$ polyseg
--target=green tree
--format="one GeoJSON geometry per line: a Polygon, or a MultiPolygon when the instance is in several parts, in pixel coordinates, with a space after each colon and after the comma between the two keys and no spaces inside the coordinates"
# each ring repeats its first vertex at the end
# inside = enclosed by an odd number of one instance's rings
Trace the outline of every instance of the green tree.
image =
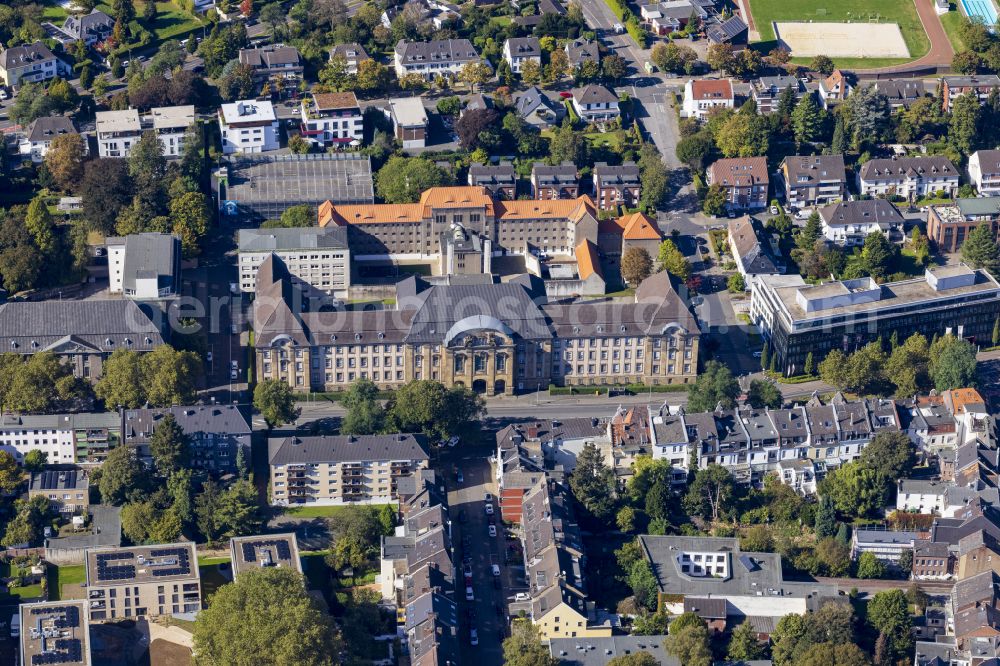
{"type": "Polygon", "coordinates": [[[485,412],[485,403],[482,398],[467,388],[459,386],[446,389],[438,382],[430,380],[420,380],[410,382],[397,390],[387,406],[387,420],[395,432],[422,432],[431,437],[445,438],[463,434],[472,427],[485,412]]]}
{"type": "Polygon", "coordinates": [[[149,541],[151,529],[157,519],[157,511],[155,505],[149,501],[138,501],[125,504],[121,509],[120,515],[123,534],[134,544],[140,545],[149,541]]]}
{"type": "Polygon", "coordinates": [[[25,225],[39,250],[47,256],[53,252],[56,242],[54,231],[54,223],[44,198],[37,195],[29,204],[25,218],[25,225]]]}
{"type": "Polygon", "coordinates": [[[743,293],[746,289],[746,283],[743,277],[740,273],[734,273],[727,279],[727,290],[731,293],[738,294],[743,293]]]}
{"type": "Polygon", "coordinates": [[[868,234],[865,239],[861,255],[865,270],[874,277],[881,279],[886,276],[889,266],[895,255],[895,249],[881,232],[876,231],[868,234]]]}
{"type": "Polygon", "coordinates": [[[150,439],[150,451],[156,468],[162,476],[167,477],[179,470],[186,467],[189,456],[190,439],[177,422],[173,414],[167,413],[156,426],[150,439]]]}
{"type": "Polygon", "coordinates": [[[243,573],[233,583],[220,587],[213,597],[210,606],[200,612],[194,626],[193,639],[199,662],[213,666],[262,663],[291,664],[306,666],[332,666],[339,662],[338,656],[342,648],[332,619],[307,591],[304,577],[292,568],[260,568],[243,573]]]}
{"type": "Polygon", "coordinates": [[[376,434],[384,428],[386,417],[385,411],[379,399],[379,388],[371,381],[365,377],[354,382],[351,386],[342,402],[347,411],[341,422],[341,433],[346,434],[365,435],[376,434]]]}
{"type": "Polygon", "coordinates": [[[736,488],[732,477],[726,468],[715,464],[711,464],[706,467],[697,471],[683,499],[683,505],[689,514],[696,515],[707,520],[716,521],[733,506],[736,496],[736,488]]]}
{"type": "Polygon", "coordinates": [[[637,285],[647,278],[652,271],[653,264],[648,252],[644,248],[635,246],[630,248],[622,255],[620,264],[621,274],[626,283],[630,285],[637,285]]]}
{"type": "Polygon", "coordinates": [[[869,515],[882,508],[886,490],[886,479],[876,470],[855,461],[846,464],[829,474],[820,484],[820,496],[828,495],[833,502],[835,507],[841,514],[861,517],[869,515]]]}
{"type": "Polygon", "coordinates": [[[802,654],[797,663],[801,666],[870,666],[870,662],[864,652],[854,644],[836,644],[828,642],[809,646],[802,654]]]}
{"type": "Polygon", "coordinates": [[[671,630],[664,643],[667,652],[679,660],[682,666],[712,666],[712,654],[710,646],[710,638],[707,627],[699,620],[699,625],[688,625],[674,632],[672,626],[679,620],[675,620],[671,625],[671,630]]]}
{"type": "Polygon", "coordinates": [[[430,188],[450,184],[450,179],[446,172],[429,160],[421,157],[411,158],[393,155],[377,173],[375,180],[377,194],[387,203],[410,203],[418,200],[422,192],[430,188]]]}
{"type": "Polygon", "coordinates": [[[628,571],[627,582],[633,593],[637,606],[652,611],[656,610],[657,604],[657,581],[651,566],[645,559],[640,559],[631,565],[628,571]]]}
{"type": "Polygon", "coordinates": [[[630,506],[625,506],[620,509],[616,515],[615,523],[619,530],[626,532],[631,532],[635,530],[636,526],[636,511],[630,506]]]}
{"type": "Polygon", "coordinates": [[[154,406],[163,406],[191,404],[195,398],[197,378],[203,375],[202,359],[193,352],[176,350],[169,345],[160,345],[153,350],[142,355],[141,360],[142,381],[147,401],[154,406]]]}
{"type": "Polygon", "coordinates": [[[586,163],[589,155],[588,145],[583,134],[575,131],[568,116],[554,132],[549,145],[549,161],[555,165],[566,161],[578,164],[586,163]]]}
{"type": "Polygon", "coordinates": [[[974,346],[966,340],[950,335],[939,338],[930,346],[929,374],[935,387],[938,391],[974,386],[976,375],[976,351],[974,346]]]}
{"type": "Polygon", "coordinates": [[[210,220],[206,196],[200,192],[187,192],[170,201],[169,208],[172,225],[172,231],[180,237],[185,256],[191,257],[200,253],[200,241],[207,231],[210,220]]]}
{"type": "Polygon", "coordinates": [[[727,655],[727,659],[731,661],[750,661],[764,658],[766,650],[758,639],[755,631],[750,623],[745,621],[736,627],[732,632],[727,655]]]}
{"type": "Polygon", "coordinates": [[[891,479],[909,478],[916,461],[913,444],[905,432],[888,430],[881,430],[874,435],[869,443],[862,451],[859,459],[862,464],[876,470],[886,478],[891,479]]]}
{"type": "Polygon", "coordinates": [[[678,159],[694,171],[700,172],[707,164],[714,149],[714,140],[709,132],[702,131],[682,138],[678,142],[675,150],[678,159]]]}
{"type": "Polygon", "coordinates": [[[167,479],[167,490],[171,499],[171,507],[184,525],[190,524],[194,519],[194,507],[192,502],[193,488],[193,475],[191,469],[178,469],[167,479]]]}
{"type": "Polygon", "coordinates": [[[76,191],[79,186],[84,174],[84,142],[79,134],[64,134],[53,137],[44,159],[44,163],[57,187],[62,191],[76,191]]]}
{"type": "Polygon", "coordinates": [[[814,527],[817,537],[821,539],[834,536],[837,528],[836,519],[836,509],[831,499],[827,496],[821,496],[817,505],[817,510],[815,516],[814,527]]]}
{"type": "Polygon", "coordinates": [[[302,228],[315,226],[317,220],[316,207],[308,204],[303,204],[290,207],[283,212],[278,220],[269,220],[262,224],[262,228],[302,228]]]}
{"type": "Polygon", "coordinates": [[[547,647],[542,643],[539,628],[528,620],[516,619],[511,624],[511,635],[503,640],[502,646],[505,666],[559,666],[560,662],[556,657],[551,656],[547,647]]]}
{"type": "Polygon", "coordinates": [[[740,549],[745,552],[772,552],[774,549],[774,541],[770,529],[767,525],[755,525],[747,529],[740,537],[740,549]]]}
{"type": "Polygon", "coordinates": [[[195,498],[195,518],[198,529],[210,545],[216,543],[221,536],[224,528],[222,523],[220,507],[222,500],[222,492],[217,484],[209,478],[204,484],[201,491],[195,498]]]}
{"type": "Polygon", "coordinates": [[[667,239],[660,243],[658,254],[658,260],[660,267],[681,280],[685,281],[691,276],[692,270],[690,264],[683,254],[672,240],[667,239]]]}
{"type": "Polygon", "coordinates": [[[888,635],[892,635],[903,632],[908,633],[911,625],[911,617],[905,592],[899,588],[877,592],[869,602],[867,610],[867,622],[878,631],[888,635]]]}
{"type": "Polygon", "coordinates": [[[822,236],[822,229],[821,220],[818,212],[813,211],[807,219],[806,223],[795,236],[795,241],[796,249],[801,253],[813,251],[817,242],[822,236]]]}
{"type": "Polygon", "coordinates": [[[756,379],[751,381],[748,393],[748,400],[753,408],[760,409],[766,407],[776,409],[781,407],[783,400],[781,392],[777,385],[773,381],[767,380],[758,380],[756,379]]]}
{"type": "Polygon", "coordinates": [[[841,543],[833,538],[826,538],[818,541],[815,551],[816,558],[823,566],[828,576],[839,577],[847,575],[851,564],[850,553],[850,547],[841,543]]]}
{"type": "Polygon", "coordinates": [[[995,275],[1000,274],[1000,248],[997,243],[991,225],[984,224],[976,227],[970,232],[961,247],[961,253],[963,261],[973,268],[984,268],[995,275]]]}
{"type": "Polygon", "coordinates": [[[804,365],[803,371],[805,375],[811,375],[814,373],[815,369],[813,353],[812,351],[808,352],[804,365]]]}
{"type": "Polygon", "coordinates": [[[48,461],[48,456],[47,452],[37,449],[32,449],[25,454],[23,460],[23,465],[26,472],[32,474],[40,472],[44,469],[48,461]]]}
{"type": "Polygon", "coordinates": [[[263,415],[270,427],[278,426],[294,422],[298,418],[300,411],[295,404],[295,399],[291,389],[286,382],[274,379],[266,379],[255,386],[253,401],[254,408],[263,415]]]}
{"type": "Polygon", "coordinates": [[[982,108],[976,94],[966,93],[958,97],[952,104],[952,111],[949,123],[949,139],[952,145],[964,154],[968,155],[972,153],[979,144],[978,135],[980,131],[982,108]]]}
{"type": "Polygon", "coordinates": [[[876,579],[883,578],[886,572],[886,568],[883,562],[876,557],[874,553],[865,551],[859,556],[857,564],[857,577],[864,579],[876,579]]]}
{"type": "Polygon", "coordinates": [[[145,401],[146,392],[143,383],[142,365],[139,353],[120,348],[114,351],[104,364],[102,376],[95,386],[95,394],[103,400],[108,407],[113,408],[121,407],[134,408],[141,406],[145,401]]]}
{"type": "Polygon", "coordinates": [[[994,347],[1000,345],[1000,314],[995,319],[994,325],[992,333],[991,340],[994,347]]]}
{"type": "Polygon", "coordinates": [[[570,477],[570,488],[577,501],[592,515],[603,523],[608,523],[614,514],[616,499],[616,486],[613,470],[607,466],[600,450],[589,441],[578,454],[576,467],[570,477]]]}
{"type": "Polygon", "coordinates": [[[652,655],[648,652],[642,651],[633,653],[622,655],[613,658],[607,662],[607,666],[660,666],[660,662],[652,655]]]}
{"type": "Polygon", "coordinates": [[[721,184],[715,183],[708,188],[706,193],[703,205],[703,211],[706,215],[719,217],[725,214],[728,199],[726,190],[721,184]]]}
{"type": "Polygon", "coordinates": [[[843,352],[838,349],[834,349],[829,352],[824,360],[820,362],[818,369],[821,379],[825,382],[838,389],[843,390],[848,386],[850,380],[848,374],[848,358],[843,352]]]}
{"type": "Polygon", "coordinates": [[[735,404],[735,400],[740,392],[739,386],[730,369],[717,361],[712,360],[706,364],[704,370],[698,377],[694,385],[689,389],[687,408],[691,413],[714,411],[717,405],[721,404],[724,409],[731,409],[735,404]]]}
{"type": "Polygon", "coordinates": [[[13,494],[19,487],[24,479],[24,475],[17,463],[16,459],[13,454],[5,450],[0,450],[0,492],[7,494],[13,494]]]}
{"type": "Polygon", "coordinates": [[[744,113],[742,108],[739,113],[734,114],[724,123],[715,136],[716,145],[721,153],[726,157],[749,157],[767,154],[769,141],[768,136],[767,120],[753,111],[744,113]]]}
{"type": "Polygon", "coordinates": [[[239,479],[221,493],[217,510],[220,523],[223,529],[223,535],[232,536],[243,536],[256,533],[260,530],[263,524],[258,498],[257,488],[247,479],[239,479]]]}
{"type": "Polygon", "coordinates": [[[102,500],[106,504],[120,506],[135,499],[143,494],[147,478],[145,468],[137,458],[134,450],[125,445],[119,445],[112,449],[108,454],[101,468],[100,480],[98,485],[102,500]]]}
{"type": "Polygon", "coordinates": [[[896,386],[896,397],[904,398],[915,395],[927,388],[930,382],[928,372],[930,353],[928,341],[922,334],[915,333],[900,345],[895,345],[884,369],[885,378],[896,386]]]}
{"type": "Polygon", "coordinates": [[[834,63],[827,55],[817,55],[812,60],[810,64],[810,69],[824,75],[829,76],[834,70],[834,63]]]}
{"type": "Polygon", "coordinates": [[[817,140],[822,135],[823,115],[813,95],[804,95],[796,105],[791,117],[794,137],[797,143],[810,143],[817,140]]]}

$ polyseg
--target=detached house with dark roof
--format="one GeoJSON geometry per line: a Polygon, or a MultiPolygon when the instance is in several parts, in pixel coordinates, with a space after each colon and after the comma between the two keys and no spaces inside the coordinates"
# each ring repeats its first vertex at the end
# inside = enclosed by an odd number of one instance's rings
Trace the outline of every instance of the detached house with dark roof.
{"type": "Polygon", "coordinates": [[[429,81],[433,81],[438,75],[448,78],[457,76],[465,65],[474,62],[483,62],[469,39],[449,39],[426,42],[409,42],[401,39],[396,45],[394,51],[394,68],[398,79],[410,74],[417,74],[429,81]]]}
{"type": "Polygon", "coordinates": [[[537,86],[533,86],[514,96],[514,109],[522,119],[529,124],[540,129],[544,129],[558,125],[566,114],[565,106],[551,100],[537,86]]]}
{"type": "Polygon", "coordinates": [[[251,68],[255,78],[258,82],[277,79],[290,80],[296,80],[302,77],[304,69],[298,50],[294,47],[278,44],[249,49],[240,49],[239,54],[239,62],[251,68]]]}
{"type": "Polygon", "coordinates": [[[904,218],[897,208],[889,201],[884,199],[872,199],[868,200],[848,201],[834,203],[819,209],[823,234],[830,242],[847,247],[863,245],[866,237],[871,233],[878,232],[888,236],[891,231],[902,229],[904,218]]]}
{"type": "Polygon", "coordinates": [[[768,201],[769,176],[765,157],[751,157],[747,158],[727,158],[718,160],[711,165],[707,172],[707,182],[709,186],[718,184],[725,190],[727,199],[726,210],[757,210],[766,208],[768,201]]]}
{"type": "Polygon", "coordinates": [[[521,74],[522,65],[529,60],[533,61],[541,65],[541,46],[538,38],[534,37],[525,37],[523,38],[510,38],[505,41],[503,48],[503,56],[506,62],[510,65],[511,71],[517,74],[521,74]]]}
{"type": "Polygon", "coordinates": [[[268,442],[268,455],[270,471],[271,502],[273,506],[365,504],[382,504],[397,500],[397,480],[429,465],[423,436],[411,434],[387,434],[358,436],[319,436],[271,438],[268,442]]]}
{"type": "Polygon", "coordinates": [[[920,156],[916,157],[887,158],[868,160],[858,171],[858,190],[860,194],[874,197],[881,195],[898,196],[910,201],[940,192],[950,197],[954,196],[959,186],[959,172],[949,159],[943,156],[920,156]]]}
{"type": "Polygon", "coordinates": [[[0,82],[7,86],[18,87],[23,81],[30,82],[39,82],[48,80],[68,71],[68,67],[58,59],[43,42],[39,41],[29,44],[12,47],[0,51],[0,82]]]}
{"type": "Polygon", "coordinates": [[[981,149],[970,155],[967,169],[970,181],[980,195],[990,197],[1000,195],[1000,150],[993,150],[981,149]]]}
{"type": "Polygon", "coordinates": [[[818,155],[816,156],[788,156],[781,163],[780,170],[784,184],[786,205],[796,208],[827,204],[845,198],[846,190],[846,173],[843,155],[818,155]]]}
{"type": "Polygon", "coordinates": [[[359,44],[353,42],[335,45],[330,52],[331,58],[343,57],[347,65],[347,74],[357,74],[359,64],[365,61],[372,59],[363,47],[359,44]]]}
{"type": "Polygon", "coordinates": [[[96,43],[105,41],[112,33],[115,21],[111,16],[97,9],[93,9],[89,14],[68,16],[60,30],[72,41],[83,41],[88,46],[92,46],[96,43]]]}
{"type": "Polygon", "coordinates": [[[572,103],[575,111],[584,122],[597,123],[608,122],[620,116],[619,103],[617,95],[606,87],[595,84],[590,84],[582,88],[577,88],[572,91],[572,103]]]}
{"type": "Polygon", "coordinates": [[[565,48],[570,67],[577,71],[585,62],[592,62],[596,64],[600,64],[600,54],[598,44],[594,41],[580,38],[570,41],[566,43],[565,48]]]}
{"type": "Polygon", "coordinates": [[[743,50],[746,46],[748,42],[748,25],[738,15],[734,15],[729,18],[718,23],[714,23],[706,27],[705,32],[710,44],[730,44],[736,52],[743,50]]]}
{"type": "MultiPolygon", "coordinates": [[[[64,116],[49,116],[36,119],[30,126],[26,135],[19,143],[19,153],[23,156],[30,156],[31,160],[36,163],[42,162],[52,142],[56,137],[78,133],[71,119],[64,116]]],[[[87,152],[87,142],[83,141],[84,154],[87,152]]]]}

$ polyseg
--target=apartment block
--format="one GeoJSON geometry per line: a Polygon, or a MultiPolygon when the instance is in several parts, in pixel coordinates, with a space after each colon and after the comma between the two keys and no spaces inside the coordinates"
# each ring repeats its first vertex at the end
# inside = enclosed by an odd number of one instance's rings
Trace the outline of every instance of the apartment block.
{"type": "Polygon", "coordinates": [[[520,74],[523,64],[529,60],[532,60],[541,66],[541,47],[538,38],[534,37],[528,37],[524,38],[509,38],[504,43],[503,52],[503,56],[515,74],[520,74]]]}
{"type": "Polygon", "coordinates": [[[179,295],[181,284],[181,239],[178,235],[154,232],[147,232],[120,237],[106,237],[105,242],[108,253],[109,293],[121,294],[128,298],[146,301],[169,298],[179,295]]]}
{"type": "Polygon", "coordinates": [[[301,77],[304,69],[301,57],[297,48],[280,44],[274,44],[257,48],[241,49],[238,56],[240,63],[249,66],[252,70],[255,78],[259,81],[282,79],[293,83],[301,77]]]}
{"type": "Polygon", "coordinates": [[[593,172],[593,180],[596,203],[601,210],[616,210],[618,206],[633,208],[638,205],[640,196],[640,168],[633,162],[627,162],[621,165],[611,166],[602,162],[594,165],[593,172]]]}
{"type": "Polygon", "coordinates": [[[122,158],[130,157],[131,150],[145,132],[150,131],[156,135],[163,147],[163,155],[168,158],[179,157],[183,155],[185,134],[195,121],[195,112],[193,104],[184,106],[160,107],[152,108],[149,114],[142,115],[135,109],[96,112],[96,125],[99,157],[122,158]]]}
{"type": "Polygon", "coordinates": [[[709,186],[719,184],[726,193],[726,209],[732,211],[752,211],[765,208],[768,203],[769,176],[765,157],[749,157],[747,158],[726,158],[715,161],[707,170],[707,182],[709,186]]]}
{"type": "Polygon", "coordinates": [[[168,158],[182,157],[185,148],[184,144],[186,132],[195,122],[195,108],[192,104],[184,106],[158,107],[151,109],[149,116],[142,118],[144,127],[151,127],[163,146],[163,155],[168,158]]]}
{"type": "Polygon", "coordinates": [[[517,184],[517,175],[512,164],[508,162],[502,162],[496,165],[490,164],[473,163],[468,168],[468,182],[469,186],[484,187],[494,198],[512,200],[516,198],[517,184]]]}
{"type": "Polygon", "coordinates": [[[483,62],[469,39],[446,39],[426,42],[410,42],[402,39],[395,45],[393,65],[398,79],[410,74],[416,74],[429,81],[433,81],[436,77],[441,76],[448,78],[457,76],[465,65],[474,62],[483,62]]]}
{"type": "Polygon", "coordinates": [[[944,112],[950,112],[953,104],[958,97],[965,94],[973,94],[981,104],[986,102],[991,92],[1000,88],[1000,76],[993,74],[986,75],[956,76],[944,76],[941,80],[943,107],[944,112]]]}
{"type": "Polygon", "coordinates": [[[967,168],[970,182],[976,189],[980,196],[995,196],[1000,195],[1000,150],[984,150],[977,151],[970,156],[967,168]]]}
{"type": "MultiPolygon", "coordinates": [[[[50,116],[36,119],[29,127],[26,136],[19,142],[19,153],[23,156],[29,156],[34,163],[41,163],[44,159],[52,142],[56,137],[73,134],[79,135],[70,118],[63,116],[50,116]]],[[[83,144],[86,155],[86,139],[83,144]]]]}
{"type": "Polygon", "coordinates": [[[238,234],[238,259],[241,291],[252,294],[256,288],[257,274],[263,264],[269,260],[280,261],[290,275],[327,294],[345,296],[351,284],[351,254],[348,244],[348,230],[344,227],[329,226],[308,228],[241,229],[238,234]]]}
{"type": "Polygon", "coordinates": [[[929,206],[927,224],[927,235],[929,240],[933,242],[938,250],[945,253],[957,253],[970,233],[979,226],[990,225],[1000,239],[1000,198],[992,197],[954,199],[953,203],[929,206]]]}
{"type": "Polygon", "coordinates": [[[363,115],[353,91],[333,93],[312,93],[308,99],[304,97],[301,103],[302,135],[316,140],[322,144],[349,145],[358,145],[363,139],[363,115]]]}
{"type": "Polygon", "coordinates": [[[954,196],[959,186],[959,172],[948,158],[941,156],[921,156],[917,157],[885,158],[869,160],[858,169],[857,181],[859,194],[875,197],[880,196],[898,196],[910,201],[944,191],[945,196],[954,196]]]}
{"type": "Polygon", "coordinates": [[[43,415],[27,415],[8,413],[0,417],[0,450],[9,451],[20,463],[29,451],[39,450],[46,454],[48,463],[53,465],[88,464],[97,464],[103,461],[109,451],[121,442],[121,421],[116,412],[43,415]]]}
{"type": "Polygon", "coordinates": [[[230,552],[232,568],[235,578],[251,570],[271,568],[290,568],[301,574],[302,569],[296,535],[291,533],[235,537],[230,540],[230,552]]]}
{"type": "Polygon", "coordinates": [[[293,437],[273,438],[268,441],[272,505],[283,506],[306,504],[318,505],[365,504],[387,503],[395,499],[398,480],[428,466],[429,457],[425,450],[423,436],[408,434],[389,435],[293,437]]]}
{"type": "Polygon", "coordinates": [[[786,205],[795,208],[829,204],[846,198],[846,171],[842,155],[822,155],[820,156],[789,156],[784,159],[780,166],[784,187],[786,205]]]}
{"type": "Polygon", "coordinates": [[[202,600],[196,549],[192,542],[123,548],[119,547],[87,549],[85,553],[85,574],[89,622],[96,622],[197,613],[201,610],[202,600]]]}
{"type": "Polygon", "coordinates": [[[404,149],[425,147],[428,133],[428,117],[422,101],[419,97],[407,97],[390,99],[387,114],[393,124],[395,136],[401,142],[404,149]]]}
{"type": "Polygon", "coordinates": [[[169,413],[189,440],[190,467],[218,474],[232,473],[237,470],[236,462],[241,448],[249,465],[251,441],[251,425],[237,405],[208,405],[173,406],[168,408],[149,408],[123,409],[121,415],[123,441],[135,450],[140,459],[151,462],[150,440],[155,430],[169,413]]]}
{"type": "Polygon", "coordinates": [[[92,666],[92,658],[89,620],[85,600],[63,600],[21,604],[16,608],[20,616],[20,664],[24,666],[41,666],[49,664],[65,666],[92,666]]]}
{"type": "Polygon", "coordinates": [[[222,105],[219,110],[218,117],[224,154],[241,153],[259,153],[278,149],[280,145],[278,122],[271,101],[244,100],[222,105]]]}
{"type": "Polygon", "coordinates": [[[685,85],[684,98],[681,111],[681,116],[705,120],[712,111],[717,108],[734,108],[735,96],[731,79],[691,79],[685,85]]]}
{"type": "Polygon", "coordinates": [[[540,200],[565,199],[576,199],[579,195],[579,176],[577,166],[569,161],[558,165],[549,165],[541,163],[533,163],[531,178],[532,198],[540,200]]]}

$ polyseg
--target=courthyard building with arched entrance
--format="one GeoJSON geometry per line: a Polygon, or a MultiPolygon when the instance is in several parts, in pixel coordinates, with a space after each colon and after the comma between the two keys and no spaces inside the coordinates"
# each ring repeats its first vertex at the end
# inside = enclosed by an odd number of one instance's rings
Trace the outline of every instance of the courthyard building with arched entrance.
{"type": "Polygon", "coordinates": [[[254,317],[257,380],[280,379],[297,391],[342,391],[364,377],[389,390],[414,380],[436,380],[447,386],[465,386],[487,396],[545,389],[548,385],[591,386],[640,383],[650,385],[693,383],[697,375],[699,330],[695,319],[674,289],[666,272],[654,275],[640,285],[632,301],[605,299],[549,303],[537,282],[525,276],[501,284],[489,276],[453,276],[443,283],[431,284],[415,276],[398,283],[395,309],[351,310],[329,306],[329,299],[290,275],[279,258],[272,256],[258,270],[254,317]]]}

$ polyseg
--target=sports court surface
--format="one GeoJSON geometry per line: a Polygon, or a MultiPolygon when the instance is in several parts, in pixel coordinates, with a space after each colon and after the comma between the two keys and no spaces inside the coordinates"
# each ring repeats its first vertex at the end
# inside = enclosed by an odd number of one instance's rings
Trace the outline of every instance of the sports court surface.
{"type": "Polygon", "coordinates": [[[832,58],[907,58],[910,53],[899,26],[895,23],[797,22],[774,22],[773,29],[777,40],[787,46],[793,57],[810,57],[818,55],[826,55],[832,58]]]}

